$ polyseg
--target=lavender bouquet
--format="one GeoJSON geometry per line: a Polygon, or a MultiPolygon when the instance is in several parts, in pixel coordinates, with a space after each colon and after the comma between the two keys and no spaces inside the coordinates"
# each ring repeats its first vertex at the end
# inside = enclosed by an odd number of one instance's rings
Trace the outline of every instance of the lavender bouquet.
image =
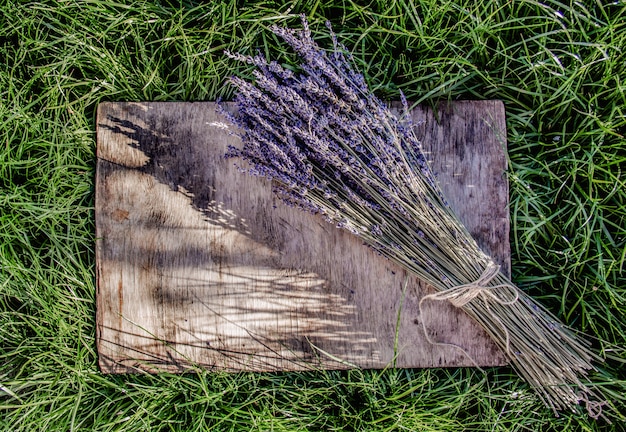
{"type": "MultiPolygon", "coordinates": [[[[255,66],[253,83],[234,76],[230,81],[237,89],[238,114],[223,113],[240,129],[242,148],[231,147],[227,156],[240,158],[248,163],[239,168],[249,174],[271,179],[274,193],[288,205],[321,215],[326,221],[351,232],[385,257],[417,275],[438,291],[421,299],[448,301],[461,308],[481,325],[506,355],[519,374],[529,382],[540,397],[556,414],[584,402],[590,415],[596,418],[601,415],[604,398],[590,387],[587,374],[600,359],[588,345],[504,276],[492,259],[483,252],[451,209],[441,191],[407,119],[396,117],[386,105],[370,92],[362,76],[353,66],[353,59],[328,26],[335,48],[327,53],[313,41],[306,19],[302,17],[303,29],[298,31],[274,26],[271,30],[293,48],[302,60],[298,74],[264,57],[226,53],[229,57],[255,66]]],[[[406,114],[408,109],[406,100],[402,97],[406,114]]],[[[434,342],[424,327],[428,341],[434,342]]]]}

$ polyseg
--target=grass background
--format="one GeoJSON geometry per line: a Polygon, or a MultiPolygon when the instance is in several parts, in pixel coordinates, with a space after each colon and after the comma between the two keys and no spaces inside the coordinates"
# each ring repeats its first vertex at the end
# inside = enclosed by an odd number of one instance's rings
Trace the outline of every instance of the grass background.
{"type": "Polygon", "coordinates": [[[222,82],[227,75],[247,72],[221,55],[224,49],[251,53],[256,49],[287,62],[293,60],[266,27],[274,23],[298,26],[297,13],[306,13],[321,45],[331,46],[323,22],[330,18],[341,40],[351,49],[372,88],[383,98],[398,98],[398,88],[415,102],[430,103],[443,99],[502,99],[507,111],[514,281],[540,300],[569,325],[601,340],[593,343],[608,359],[594,378],[624,414],[626,323],[626,7],[625,1],[574,1],[372,0],[358,3],[348,0],[180,2],[75,0],[30,2],[0,0],[0,342],[0,431],[79,431],[326,430],[468,430],[505,431],[624,430],[623,418],[610,425],[589,419],[584,412],[554,416],[509,368],[493,368],[484,374],[474,368],[231,375],[203,372],[196,375],[104,376],[97,371],[95,346],[94,225],[95,108],[100,101],[196,101],[232,96],[222,82]]]}

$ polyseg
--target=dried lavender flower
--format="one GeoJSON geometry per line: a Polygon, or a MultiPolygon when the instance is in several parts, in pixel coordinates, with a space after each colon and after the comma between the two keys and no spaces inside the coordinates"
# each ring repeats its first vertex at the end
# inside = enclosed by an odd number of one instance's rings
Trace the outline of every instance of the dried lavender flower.
{"type": "MultiPolygon", "coordinates": [[[[234,77],[229,81],[238,91],[236,98],[239,113],[227,116],[241,131],[242,148],[229,148],[227,156],[240,158],[248,162],[247,173],[271,178],[277,196],[287,205],[320,214],[329,222],[348,230],[378,252],[431,284],[438,292],[421,300],[444,300],[462,308],[482,326],[507,356],[520,375],[532,385],[541,399],[557,413],[585,401],[590,416],[599,417],[606,399],[590,387],[587,374],[600,359],[585,342],[564,326],[549,312],[513,284],[479,247],[449,206],[427,162],[409,120],[397,118],[386,105],[369,91],[364,78],[352,64],[352,58],[330,29],[334,50],[329,54],[313,42],[307,20],[302,16],[302,31],[274,26],[270,29],[285,41],[302,59],[299,75],[261,57],[227,53],[230,58],[256,66],[254,83],[234,77]]],[[[408,104],[401,94],[406,115],[408,104]]]]}

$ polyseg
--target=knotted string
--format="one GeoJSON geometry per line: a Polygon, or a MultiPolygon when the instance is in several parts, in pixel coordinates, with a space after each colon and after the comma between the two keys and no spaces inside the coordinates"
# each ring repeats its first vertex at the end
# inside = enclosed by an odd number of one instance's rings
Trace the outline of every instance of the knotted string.
{"type": "Polygon", "coordinates": [[[497,321],[504,333],[506,342],[505,347],[506,354],[511,358],[510,347],[510,336],[506,327],[495,313],[492,312],[489,306],[490,301],[502,305],[512,305],[519,300],[519,294],[516,287],[509,283],[487,286],[500,273],[500,266],[490,262],[487,266],[482,275],[475,281],[468,284],[461,285],[448,289],[424,296],[419,303],[419,309],[423,330],[426,338],[429,343],[433,345],[446,346],[452,346],[462,351],[472,362],[476,367],[481,368],[465,349],[453,343],[433,341],[428,332],[422,311],[423,303],[428,300],[437,301],[448,301],[453,305],[460,308],[464,306],[474,299],[478,297],[483,301],[493,320],[497,321]],[[504,287],[513,295],[511,299],[504,299],[498,295],[504,287]]]}
{"type": "Polygon", "coordinates": [[[585,393],[578,393],[578,402],[584,402],[589,416],[596,420],[601,417],[604,417],[602,413],[603,407],[607,402],[601,402],[590,400],[585,393]]]}

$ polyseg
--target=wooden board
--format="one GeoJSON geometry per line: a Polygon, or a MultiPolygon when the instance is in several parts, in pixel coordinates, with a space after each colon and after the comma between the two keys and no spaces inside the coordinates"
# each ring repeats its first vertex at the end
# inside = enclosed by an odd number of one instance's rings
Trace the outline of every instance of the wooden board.
{"type": "MultiPolygon", "coordinates": [[[[424,319],[434,339],[462,346],[479,365],[504,365],[505,358],[482,331],[464,312],[442,302],[426,302],[421,317],[418,302],[430,289],[411,276],[404,296],[406,273],[362,244],[357,238],[324,222],[321,218],[284,206],[272,196],[269,182],[243,175],[223,155],[228,144],[239,144],[213,103],[102,103],[97,112],[96,238],[97,291],[97,344],[101,370],[110,374],[137,371],[184,371],[196,366],[231,371],[264,371],[354,368],[472,366],[472,361],[455,347],[428,344],[421,328],[424,319]]],[[[508,188],[504,172],[506,168],[504,106],[499,101],[443,103],[434,114],[429,108],[417,108],[412,115],[421,123],[418,131],[449,200],[483,248],[510,272],[508,188]]]]}

